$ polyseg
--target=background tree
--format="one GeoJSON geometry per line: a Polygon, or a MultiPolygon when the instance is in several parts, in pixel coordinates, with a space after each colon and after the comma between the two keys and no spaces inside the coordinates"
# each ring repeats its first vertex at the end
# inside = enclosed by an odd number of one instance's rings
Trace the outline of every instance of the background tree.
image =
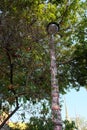
{"type": "Polygon", "coordinates": [[[15,1],[1,0],[0,3],[0,100],[1,107],[3,102],[8,101],[11,105],[17,101],[19,96],[24,95],[28,101],[31,97],[33,101],[37,98],[39,99],[46,98],[49,100],[51,96],[50,93],[51,89],[50,80],[50,72],[49,68],[50,64],[49,54],[48,39],[46,29],[47,24],[52,21],[56,21],[60,26],[60,33],[59,31],[60,36],[56,34],[55,41],[56,52],[58,71],[58,77],[60,89],[60,93],[64,94],[69,89],[73,87],[78,90],[80,86],[87,87],[87,44],[86,46],[87,40],[86,36],[87,34],[87,30],[86,26],[87,20],[86,5],[87,3],[79,0],[69,0],[71,1],[65,0],[60,1],[54,0],[49,1],[41,0],[36,0],[32,1],[28,0],[15,1]],[[12,92],[15,91],[16,95],[12,92]]]}

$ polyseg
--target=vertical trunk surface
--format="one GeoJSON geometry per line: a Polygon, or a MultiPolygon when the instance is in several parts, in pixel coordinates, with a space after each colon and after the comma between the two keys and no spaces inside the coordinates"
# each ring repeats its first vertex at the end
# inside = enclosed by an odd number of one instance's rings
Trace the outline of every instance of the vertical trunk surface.
{"type": "Polygon", "coordinates": [[[50,67],[51,71],[51,89],[52,103],[52,120],[54,124],[54,130],[62,130],[62,126],[61,113],[59,102],[59,89],[57,77],[57,73],[56,58],[55,53],[54,40],[54,36],[52,35],[51,34],[49,43],[50,49],[50,53],[51,63],[50,67]]]}

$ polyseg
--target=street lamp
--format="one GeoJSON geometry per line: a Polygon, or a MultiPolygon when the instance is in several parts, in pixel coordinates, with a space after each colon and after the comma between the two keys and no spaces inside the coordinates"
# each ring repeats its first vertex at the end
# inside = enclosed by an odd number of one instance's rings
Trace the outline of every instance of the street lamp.
{"type": "Polygon", "coordinates": [[[56,22],[53,22],[49,23],[47,27],[47,31],[49,35],[49,42],[50,54],[51,64],[50,62],[51,77],[51,89],[52,103],[52,120],[54,124],[54,130],[62,130],[62,126],[61,113],[59,99],[59,89],[57,75],[57,69],[56,60],[55,51],[54,40],[54,36],[59,30],[59,24],[56,23],[56,22]]]}

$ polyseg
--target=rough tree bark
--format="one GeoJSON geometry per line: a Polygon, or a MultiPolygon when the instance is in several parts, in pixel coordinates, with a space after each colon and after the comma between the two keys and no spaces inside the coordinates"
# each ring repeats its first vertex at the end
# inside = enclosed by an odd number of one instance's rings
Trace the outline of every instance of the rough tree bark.
{"type": "Polygon", "coordinates": [[[56,58],[55,54],[54,39],[54,35],[50,35],[49,45],[50,49],[50,56],[51,62],[50,66],[51,74],[51,92],[52,96],[51,94],[52,98],[52,120],[54,124],[54,130],[62,130],[62,126],[61,113],[59,102],[59,89],[57,77],[57,73],[56,58]]]}

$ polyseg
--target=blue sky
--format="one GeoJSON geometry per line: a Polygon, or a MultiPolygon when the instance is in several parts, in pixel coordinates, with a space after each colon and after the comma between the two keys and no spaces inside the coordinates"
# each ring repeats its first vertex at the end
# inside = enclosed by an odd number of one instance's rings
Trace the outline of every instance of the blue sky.
{"type": "MultiPolygon", "coordinates": [[[[78,116],[86,119],[87,121],[87,90],[83,88],[81,88],[79,92],[76,92],[76,90],[72,89],[71,92],[67,92],[69,93],[64,96],[61,97],[64,99],[64,97],[67,105],[68,113],[69,117],[74,117],[78,116]]],[[[62,112],[62,118],[65,118],[65,105],[63,102],[63,106],[61,114],[62,112]]]]}

